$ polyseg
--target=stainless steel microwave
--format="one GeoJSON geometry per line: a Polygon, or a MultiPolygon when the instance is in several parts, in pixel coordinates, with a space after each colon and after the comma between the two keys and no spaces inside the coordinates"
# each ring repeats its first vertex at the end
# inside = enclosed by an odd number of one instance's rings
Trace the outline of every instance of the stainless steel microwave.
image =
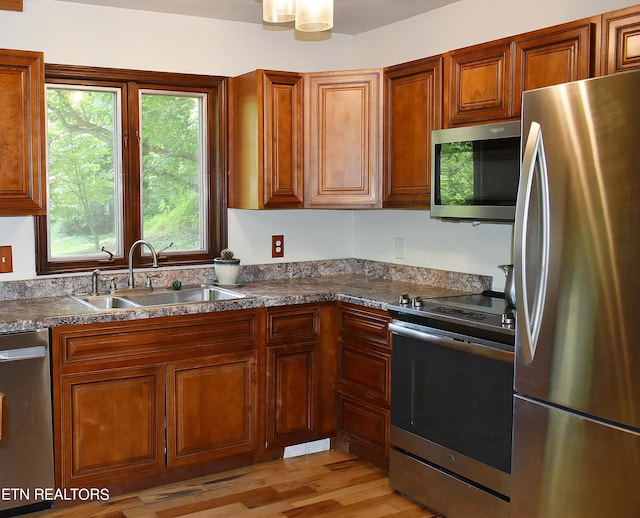
{"type": "Polygon", "coordinates": [[[432,152],[431,217],[436,218],[499,221],[514,221],[516,198],[520,173],[520,154],[521,132],[519,121],[437,130],[432,131],[432,152]]]}

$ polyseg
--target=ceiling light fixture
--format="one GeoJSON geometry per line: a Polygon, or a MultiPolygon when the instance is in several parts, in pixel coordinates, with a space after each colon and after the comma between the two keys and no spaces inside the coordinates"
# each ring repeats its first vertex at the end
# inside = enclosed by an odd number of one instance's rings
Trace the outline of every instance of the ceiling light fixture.
{"type": "Polygon", "coordinates": [[[295,0],[263,0],[263,21],[270,23],[279,23],[290,22],[295,19],[295,0]]]}
{"type": "Polygon", "coordinates": [[[270,23],[281,23],[293,21],[295,18],[295,29],[299,31],[308,32],[317,32],[329,30],[333,27],[333,0],[263,0],[263,21],[270,23]]]}

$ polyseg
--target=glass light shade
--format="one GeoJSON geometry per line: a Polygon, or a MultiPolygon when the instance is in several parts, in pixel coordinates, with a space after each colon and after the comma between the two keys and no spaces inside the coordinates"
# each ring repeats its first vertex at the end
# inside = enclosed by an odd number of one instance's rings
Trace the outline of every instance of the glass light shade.
{"type": "Polygon", "coordinates": [[[263,0],[263,21],[270,23],[280,23],[293,21],[295,18],[295,0],[263,0]]]}
{"type": "Polygon", "coordinates": [[[328,30],[333,27],[333,0],[296,0],[295,29],[299,31],[310,32],[315,32],[328,30]]]}

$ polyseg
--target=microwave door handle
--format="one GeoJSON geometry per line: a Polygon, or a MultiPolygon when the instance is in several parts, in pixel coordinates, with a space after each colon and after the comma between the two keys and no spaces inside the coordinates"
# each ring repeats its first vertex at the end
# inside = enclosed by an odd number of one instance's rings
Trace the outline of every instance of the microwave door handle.
{"type": "Polygon", "coordinates": [[[515,264],[516,303],[518,307],[518,327],[521,349],[526,362],[531,363],[534,359],[542,322],[549,270],[549,247],[550,233],[549,180],[542,128],[537,122],[532,122],[529,131],[523,154],[520,183],[518,190],[515,225],[515,240],[516,245],[514,254],[515,264]]]}

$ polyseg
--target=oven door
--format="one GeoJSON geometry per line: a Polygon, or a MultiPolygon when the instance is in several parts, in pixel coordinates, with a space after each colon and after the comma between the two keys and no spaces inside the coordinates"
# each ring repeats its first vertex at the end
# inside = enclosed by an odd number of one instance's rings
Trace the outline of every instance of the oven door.
{"type": "Polygon", "coordinates": [[[510,475],[513,410],[513,353],[469,337],[395,320],[389,327],[392,334],[392,364],[391,439],[392,447],[402,450],[442,469],[507,497],[510,493],[510,475]]]}

